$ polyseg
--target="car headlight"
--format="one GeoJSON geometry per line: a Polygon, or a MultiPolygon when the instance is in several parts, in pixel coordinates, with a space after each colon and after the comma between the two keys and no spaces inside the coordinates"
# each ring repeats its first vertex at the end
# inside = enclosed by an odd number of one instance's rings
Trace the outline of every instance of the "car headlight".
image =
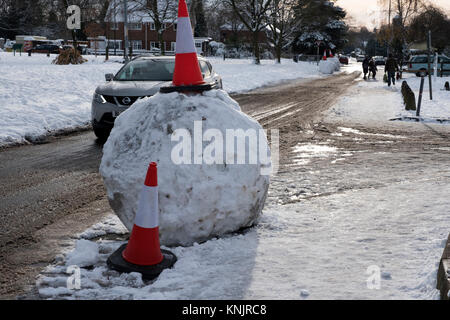
{"type": "Polygon", "coordinates": [[[104,97],[100,94],[96,93],[94,93],[93,99],[97,102],[103,104],[107,102],[104,97]]]}

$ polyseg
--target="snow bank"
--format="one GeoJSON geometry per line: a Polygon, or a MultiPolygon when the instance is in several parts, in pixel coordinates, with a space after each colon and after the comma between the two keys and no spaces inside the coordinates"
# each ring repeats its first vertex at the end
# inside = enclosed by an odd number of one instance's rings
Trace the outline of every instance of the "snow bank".
{"type": "Polygon", "coordinates": [[[335,67],[335,71],[340,71],[340,69],[341,65],[339,60],[337,57],[334,57],[326,59],[334,63],[335,67]]]}
{"type": "Polygon", "coordinates": [[[332,74],[335,72],[340,71],[340,63],[338,58],[334,57],[332,58],[327,58],[327,60],[321,60],[319,63],[319,72],[325,74],[332,74]]]}
{"type": "MultiPolygon", "coordinates": [[[[235,129],[249,130],[258,136],[262,128],[258,123],[240,111],[239,105],[222,90],[212,90],[201,96],[188,96],[176,93],[166,94],[158,94],[135,104],[118,118],[110,137],[104,147],[104,154],[100,168],[107,190],[108,197],[112,207],[126,227],[131,230],[134,220],[139,193],[142,187],[149,163],[153,161],[158,163],[160,222],[161,243],[168,245],[182,244],[186,245],[237,230],[253,224],[260,214],[264,204],[269,184],[269,177],[262,174],[265,167],[260,159],[254,164],[249,164],[249,154],[258,154],[258,146],[245,140],[245,164],[231,164],[238,153],[234,147],[230,149],[226,144],[234,141],[226,138],[226,130],[235,129]],[[218,158],[216,164],[207,164],[209,157],[217,156],[219,150],[225,154],[224,146],[229,153],[226,164],[223,156],[218,158]],[[197,163],[194,147],[196,141],[200,141],[200,161],[197,163]],[[209,137],[211,145],[201,141],[203,131],[204,135],[213,134],[215,138],[209,137]],[[181,137],[182,133],[193,135],[194,141],[189,137],[181,137]],[[178,148],[183,144],[188,146],[183,151],[178,148]],[[217,147],[216,154],[211,149],[212,145],[217,147]],[[201,140],[195,140],[199,133],[201,140]],[[223,136],[223,146],[219,145],[223,136]]],[[[267,150],[267,141],[263,130],[259,139],[259,150],[267,150]]]]}
{"type": "Polygon", "coordinates": [[[333,74],[335,70],[335,66],[334,62],[326,60],[321,60],[319,63],[319,72],[325,74],[333,74]]]}

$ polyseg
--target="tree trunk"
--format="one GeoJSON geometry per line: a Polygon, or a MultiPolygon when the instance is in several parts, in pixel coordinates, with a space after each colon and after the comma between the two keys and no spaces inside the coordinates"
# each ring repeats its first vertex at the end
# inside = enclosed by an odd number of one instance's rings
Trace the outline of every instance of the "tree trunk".
{"type": "Polygon", "coordinates": [[[158,35],[158,40],[160,47],[160,51],[161,55],[165,55],[165,47],[163,39],[163,35],[164,31],[162,28],[162,23],[159,21],[155,21],[155,25],[158,35]]]}
{"type": "Polygon", "coordinates": [[[280,40],[276,45],[276,49],[275,47],[276,53],[276,57],[277,63],[279,63],[280,65],[281,61],[282,47],[282,43],[280,40]]]}
{"type": "Polygon", "coordinates": [[[256,65],[259,65],[260,63],[260,57],[259,40],[259,32],[257,31],[255,32],[253,32],[253,41],[254,57],[254,61],[256,65]]]}
{"type": "Polygon", "coordinates": [[[158,40],[160,44],[160,49],[161,55],[165,55],[165,45],[163,39],[163,34],[162,32],[158,32],[158,40]]]}

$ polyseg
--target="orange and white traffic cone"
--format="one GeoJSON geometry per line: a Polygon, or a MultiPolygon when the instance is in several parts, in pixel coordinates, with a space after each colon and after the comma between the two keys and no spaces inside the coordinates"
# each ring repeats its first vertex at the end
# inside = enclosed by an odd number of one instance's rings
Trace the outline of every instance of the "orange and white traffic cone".
{"type": "Polygon", "coordinates": [[[185,0],[179,0],[177,32],[176,37],[176,49],[175,68],[173,78],[173,85],[178,86],[189,86],[203,84],[205,83],[200,69],[197,57],[197,52],[195,46],[192,29],[187,6],[185,0]]]}
{"type": "Polygon", "coordinates": [[[329,57],[332,58],[334,57],[330,48],[329,53],[329,57]]]}
{"type": "Polygon", "coordinates": [[[185,0],[179,0],[178,15],[176,38],[176,49],[175,66],[172,83],[172,86],[164,87],[160,89],[160,93],[181,92],[200,92],[213,89],[214,85],[212,84],[205,83],[199,64],[190,20],[187,5],[185,0]]]}
{"type": "Polygon", "coordinates": [[[323,60],[326,61],[327,59],[327,54],[325,49],[324,51],[323,60]]]}
{"type": "Polygon", "coordinates": [[[162,271],[173,266],[177,259],[175,255],[169,251],[160,249],[159,234],[158,184],[157,181],[157,163],[151,163],[148,170],[144,186],[141,191],[139,198],[138,206],[135,218],[135,223],[128,244],[123,245],[108,258],[107,263],[110,268],[120,272],[138,272],[142,274],[144,279],[151,280],[159,276],[162,271]]]}

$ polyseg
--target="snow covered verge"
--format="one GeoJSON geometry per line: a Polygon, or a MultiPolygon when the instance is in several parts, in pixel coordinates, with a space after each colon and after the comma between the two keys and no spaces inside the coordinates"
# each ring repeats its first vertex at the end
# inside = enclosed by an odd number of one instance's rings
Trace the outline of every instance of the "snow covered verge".
{"type": "Polygon", "coordinates": [[[274,84],[287,80],[316,78],[323,77],[319,72],[318,67],[316,63],[302,62],[295,63],[291,60],[283,58],[280,65],[273,60],[261,60],[261,65],[255,65],[252,59],[228,59],[224,60],[219,58],[210,58],[208,57],[217,73],[222,76],[224,88],[228,93],[239,93],[247,91],[267,85],[274,84]]]}
{"type": "MultiPolygon", "coordinates": [[[[345,96],[339,99],[338,103],[331,109],[328,116],[330,119],[354,122],[365,125],[379,125],[395,118],[408,117],[416,117],[416,111],[406,111],[401,93],[401,84],[405,79],[416,96],[416,103],[418,98],[421,79],[411,74],[404,74],[404,79],[397,81],[395,86],[388,87],[382,80],[382,73],[381,71],[376,80],[359,81],[356,86],[351,88],[345,96]]],[[[450,81],[450,77],[433,78],[433,100],[429,101],[429,96],[428,79],[425,83],[421,109],[421,117],[424,122],[433,123],[440,123],[435,119],[446,119],[450,120],[450,92],[443,90],[446,81],[450,81]]],[[[450,124],[450,122],[443,122],[443,124],[450,124]]]]}
{"type": "MultiPolygon", "coordinates": [[[[122,65],[118,62],[120,57],[112,57],[109,63],[104,63],[104,57],[85,56],[90,60],[86,64],[65,66],[51,65],[54,55],[49,58],[44,55],[34,54],[31,58],[24,54],[20,56],[5,52],[0,52],[0,146],[23,143],[35,140],[50,133],[56,132],[60,130],[72,130],[89,124],[92,95],[96,87],[104,81],[104,74],[117,72],[122,65]]],[[[224,88],[229,92],[242,92],[266,85],[290,79],[319,77],[317,65],[303,62],[297,64],[289,60],[283,60],[281,64],[277,64],[272,60],[263,60],[260,66],[253,65],[251,59],[239,60],[212,58],[211,62],[216,70],[223,78],[224,88]]]]}
{"type": "Polygon", "coordinates": [[[122,65],[113,59],[109,63],[104,63],[104,58],[89,57],[89,61],[85,64],[64,66],[51,64],[56,55],[47,56],[36,54],[30,57],[24,54],[15,56],[11,53],[0,53],[0,145],[23,143],[27,141],[32,141],[50,133],[61,130],[68,130],[87,125],[90,119],[92,96],[97,85],[104,80],[104,74],[118,71],[122,65]]]}
{"type": "Polygon", "coordinates": [[[240,234],[235,234],[187,247],[170,248],[179,258],[173,269],[165,270],[155,282],[147,283],[143,282],[140,274],[119,274],[106,268],[106,258],[124,242],[107,240],[92,240],[105,227],[111,233],[123,234],[124,229],[118,218],[112,215],[100,224],[83,233],[75,250],[62,257],[57,265],[47,267],[40,277],[37,283],[40,298],[49,299],[438,299],[439,293],[435,288],[437,266],[448,234],[450,201],[447,196],[450,190],[445,180],[428,180],[424,178],[420,183],[400,183],[376,189],[364,189],[335,194],[331,196],[283,206],[271,205],[265,208],[263,217],[257,226],[240,234]],[[67,287],[67,281],[72,274],[69,268],[72,263],[81,267],[80,290],[74,290],[67,287]],[[380,276],[378,286],[371,284],[373,271],[380,276]]]}

